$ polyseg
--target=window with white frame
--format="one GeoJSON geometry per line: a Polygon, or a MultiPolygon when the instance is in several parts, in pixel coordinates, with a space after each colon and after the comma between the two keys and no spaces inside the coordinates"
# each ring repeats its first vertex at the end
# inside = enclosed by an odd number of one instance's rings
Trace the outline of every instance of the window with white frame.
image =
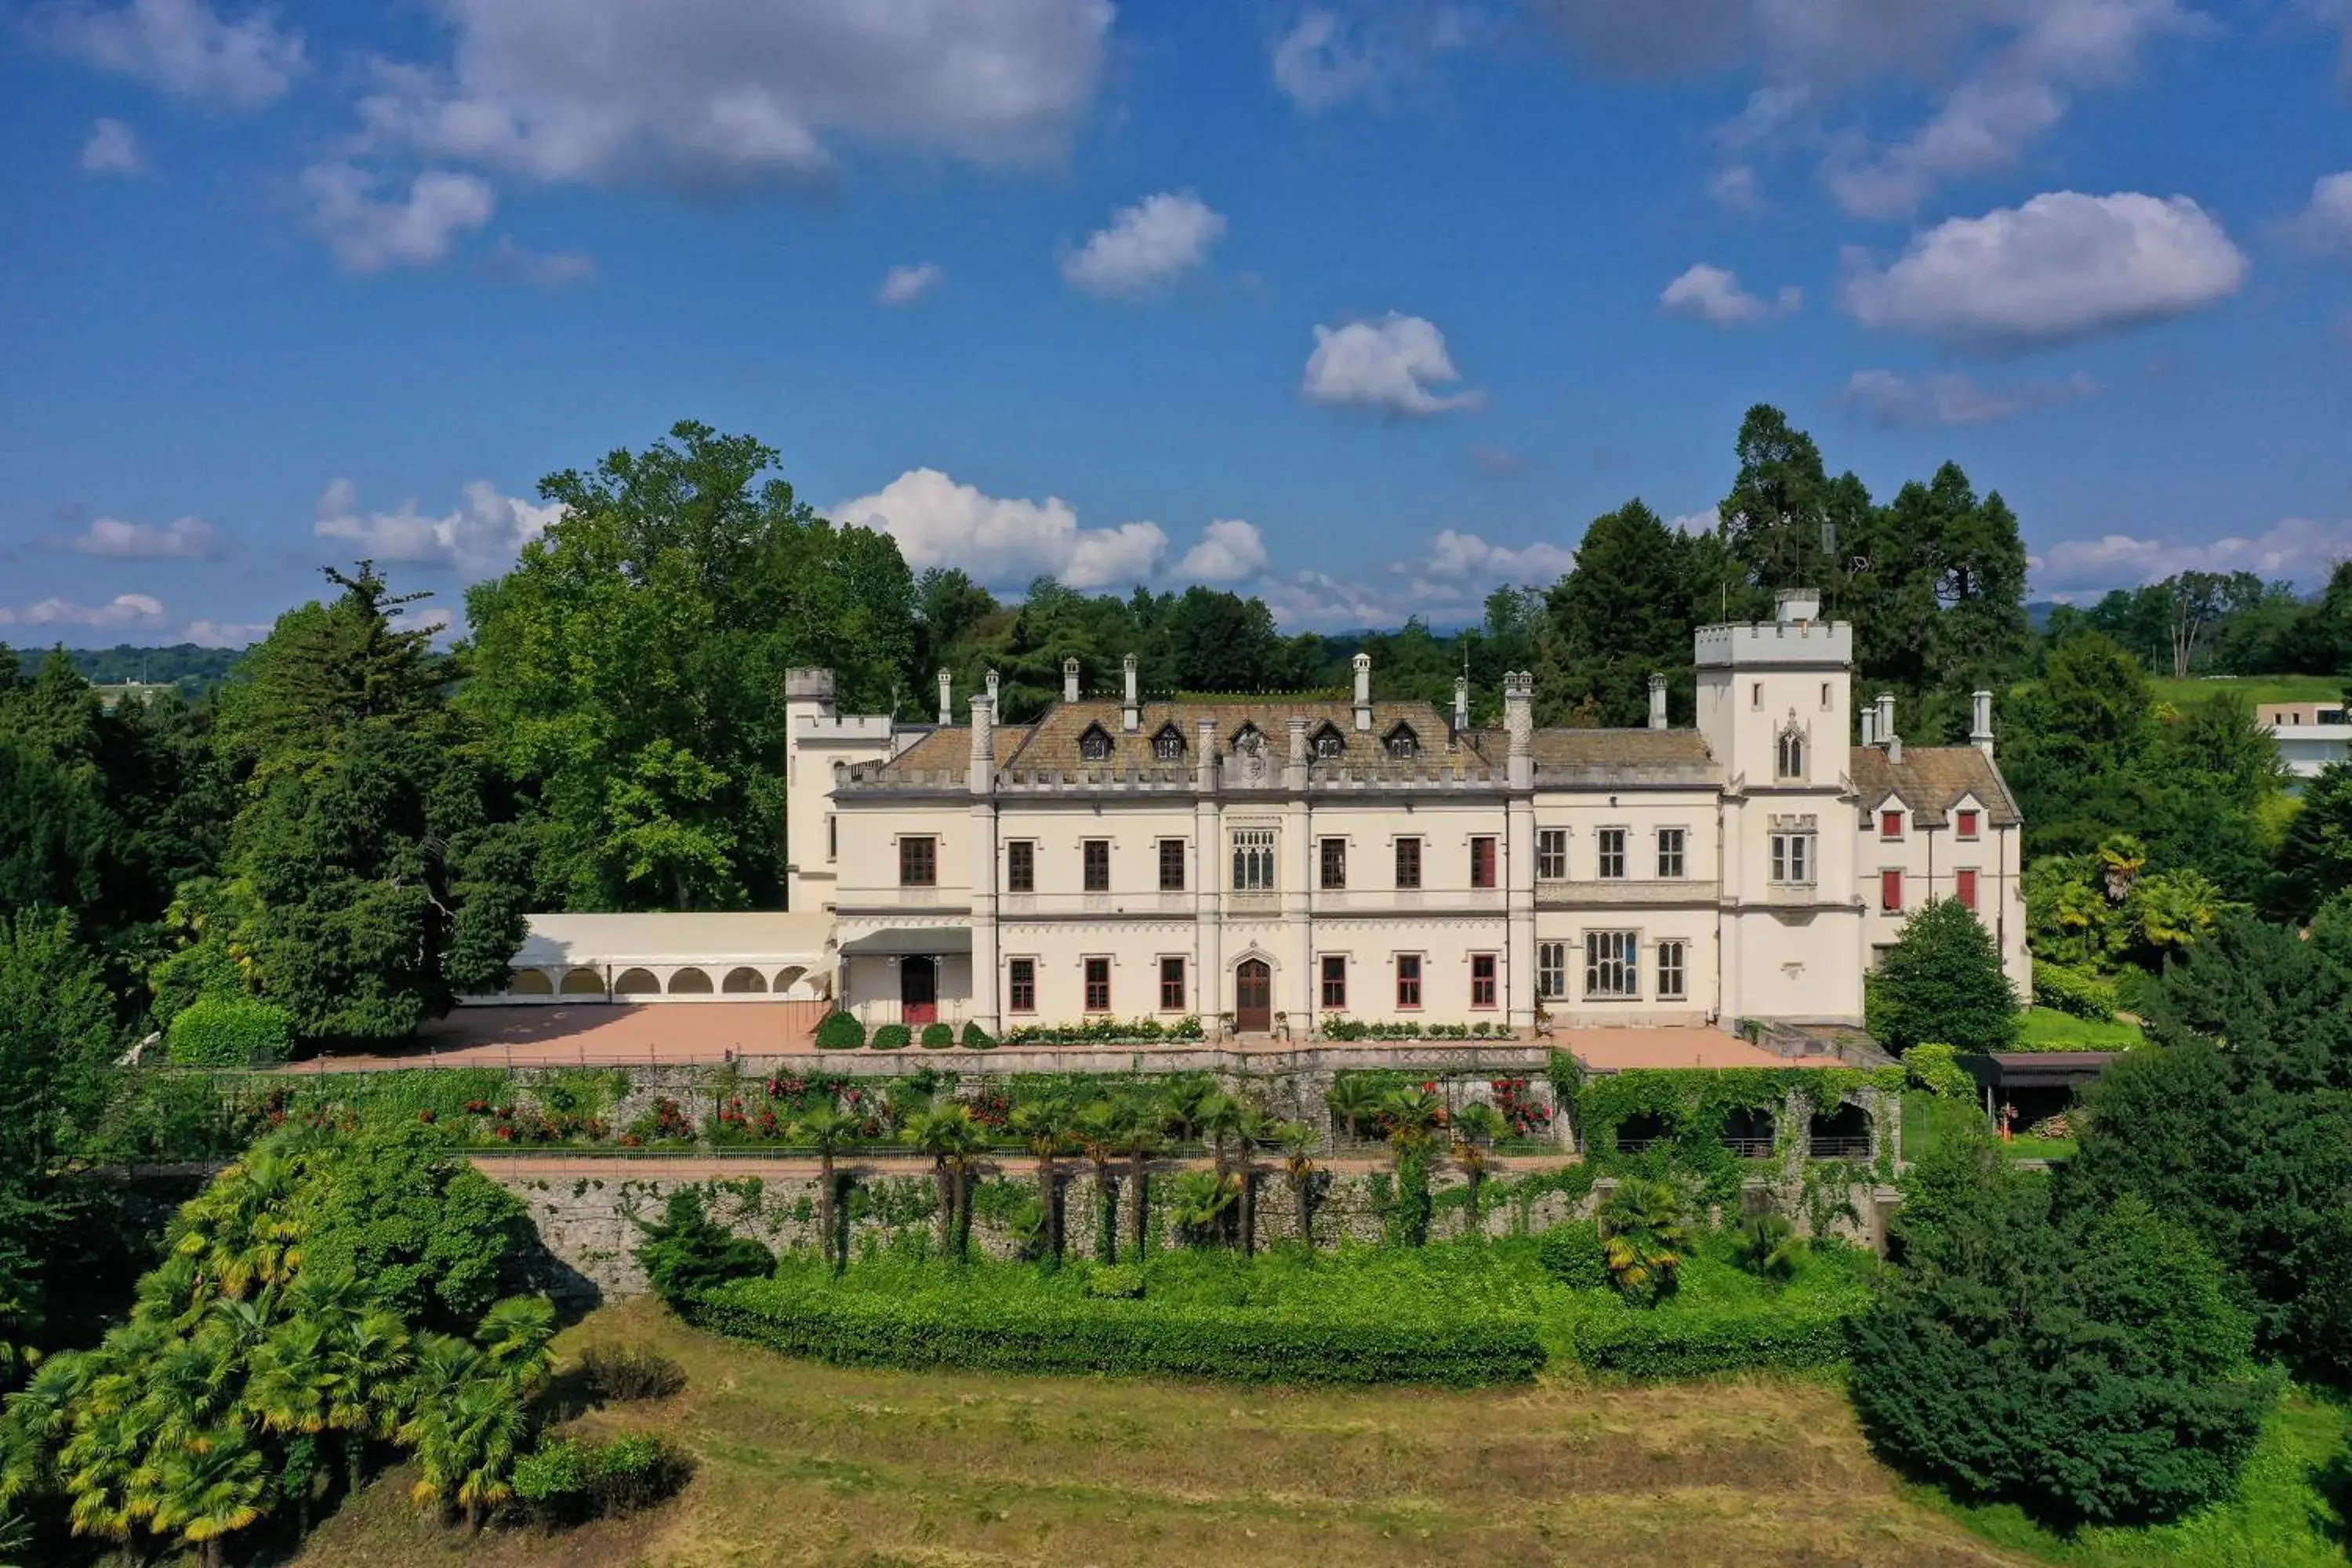
{"type": "Polygon", "coordinates": [[[1806,742],[1801,731],[1792,728],[1782,732],[1779,738],[1776,755],[1776,775],[1781,781],[1801,780],[1806,778],[1806,742]]]}
{"type": "Polygon", "coordinates": [[[1236,828],[1233,835],[1233,887],[1235,891],[1268,891],[1276,889],[1276,831],[1272,827],[1236,828]]]}
{"type": "Polygon", "coordinates": [[[1775,884],[1811,885],[1815,881],[1815,835],[1811,832],[1775,832],[1770,837],[1770,880],[1775,884]]]}
{"type": "Polygon", "coordinates": [[[1659,1000],[1682,1000],[1687,998],[1686,944],[1681,941],[1664,941],[1657,945],[1656,991],[1659,1000]]]}
{"type": "Polygon", "coordinates": [[[1567,942],[1538,942],[1537,952],[1537,990],[1538,1000],[1562,1000],[1567,995],[1567,942]]]}
{"type": "Polygon", "coordinates": [[[1656,843],[1656,876],[1663,879],[1680,879],[1685,876],[1685,856],[1686,830],[1680,827],[1664,827],[1658,830],[1656,843]]]}
{"type": "Polygon", "coordinates": [[[1604,879],[1622,879],[1626,873],[1626,848],[1627,830],[1622,827],[1604,827],[1598,830],[1596,839],[1598,876],[1604,879]]]}
{"type": "Polygon", "coordinates": [[[1182,762],[1186,749],[1182,734],[1171,724],[1163,726],[1154,738],[1153,750],[1155,761],[1169,763],[1182,762]]]}
{"type": "Polygon", "coordinates": [[[1108,760],[1112,754],[1113,743],[1108,733],[1098,725],[1090,725],[1080,738],[1079,750],[1082,762],[1100,762],[1108,760]]]}
{"type": "Polygon", "coordinates": [[[1630,999],[1639,996],[1639,934],[1633,931],[1593,931],[1585,934],[1585,994],[1588,998],[1630,999]]]}
{"type": "Polygon", "coordinates": [[[1537,876],[1538,880],[1565,880],[1569,873],[1569,834],[1566,829],[1546,828],[1538,830],[1537,837],[1537,876]]]}

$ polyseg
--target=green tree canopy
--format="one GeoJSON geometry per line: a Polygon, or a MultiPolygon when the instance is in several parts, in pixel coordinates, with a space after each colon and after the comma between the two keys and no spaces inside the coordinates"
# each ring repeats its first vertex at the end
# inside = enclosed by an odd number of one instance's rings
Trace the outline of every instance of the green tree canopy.
{"type": "Polygon", "coordinates": [[[1921,1043],[1945,1044],[1968,1052],[2000,1050],[2015,1043],[2020,1028],[2020,999],[2004,973],[1997,942],[1975,914],[1952,900],[1934,900],[1911,914],[1868,987],[1868,1026],[1889,1049],[1899,1053],[1921,1043]]]}

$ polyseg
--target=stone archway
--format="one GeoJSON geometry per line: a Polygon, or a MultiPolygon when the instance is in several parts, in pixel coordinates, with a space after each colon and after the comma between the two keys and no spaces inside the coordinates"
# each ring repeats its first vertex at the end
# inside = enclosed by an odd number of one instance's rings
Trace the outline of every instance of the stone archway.
{"type": "Polygon", "coordinates": [[[713,994],[714,987],[707,972],[698,967],[688,966],[676,970],[670,977],[667,989],[668,994],[713,994]]]}
{"type": "Polygon", "coordinates": [[[786,993],[802,981],[808,972],[803,966],[795,966],[783,969],[775,975],[772,990],[778,994],[786,993]]]}
{"type": "Polygon", "coordinates": [[[746,966],[738,966],[728,973],[722,981],[720,988],[724,994],[764,994],[770,989],[766,978],[759,970],[746,966]]]}
{"type": "Polygon", "coordinates": [[[643,968],[629,968],[615,980],[613,989],[615,995],[659,994],[661,989],[660,983],[651,972],[643,968]]]}
{"type": "Polygon", "coordinates": [[[563,976],[560,994],[566,995],[602,995],[604,990],[604,975],[597,970],[584,966],[572,968],[563,976]]]}
{"type": "Polygon", "coordinates": [[[519,996],[549,996],[554,994],[554,985],[545,972],[534,968],[517,969],[510,973],[505,994],[519,996]]]}

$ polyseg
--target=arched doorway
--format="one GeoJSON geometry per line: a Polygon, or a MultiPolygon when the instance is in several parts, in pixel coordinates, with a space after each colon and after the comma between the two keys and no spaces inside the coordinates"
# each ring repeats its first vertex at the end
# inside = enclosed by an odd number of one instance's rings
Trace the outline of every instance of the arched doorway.
{"type": "Polygon", "coordinates": [[[1272,1028],[1271,978],[1269,965],[1263,959],[1244,959],[1235,969],[1235,1020],[1237,1030],[1243,1033],[1265,1033],[1272,1028]]]}

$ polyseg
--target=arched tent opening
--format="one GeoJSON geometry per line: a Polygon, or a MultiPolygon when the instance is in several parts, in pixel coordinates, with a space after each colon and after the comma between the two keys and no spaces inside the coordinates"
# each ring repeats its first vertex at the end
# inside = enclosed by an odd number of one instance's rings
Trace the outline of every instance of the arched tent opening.
{"type": "Polygon", "coordinates": [[[643,968],[632,968],[624,972],[615,981],[613,988],[615,994],[658,994],[661,990],[660,983],[651,972],[643,968]]]}
{"type": "Polygon", "coordinates": [[[576,967],[565,973],[560,991],[564,995],[601,995],[604,989],[604,975],[594,968],[576,967]]]}
{"type": "Polygon", "coordinates": [[[1867,1160],[1872,1154],[1872,1120],[1868,1111],[1859,1105],[1846,1103],[1817,1112],[1811,1117],[1809,1131],[1811,1158],[1817,1160],[1867,1160]]]}
{"type": "Polygon", "coordinates": [[[1631,1114],[1619,1123],[1616,1130],[1616,1147],[1621,1153],[1642,1153],[1659,1144],[1671,1142],[1675,1130],[1664,1117],[1655,1112],[1642,1111],[1631,1114]]]}
{"type": "Polygon", "coordinates": [[[714,992],[709,973],[701,969],[690,966],[677,970],[672,975],[667,985],[669,994],[709,994],[714,992]]]}
{"type": "Polygon", "coordinates": [[[777,993],[787,992],[799,983],[807,973],[806,968],[798,966],[785,968],[779,972],[774,978],[772,990],[777,993]]]}
{"type": "Polygon", "coordinates": [[[739,966],[728,972],[721,984],[721,990],[727,994],[766,993],[769,989],[766,978],[759,970],[746,966],[739,966]]]}
{"type": "Polygon", "coordinates": [[[551,995],[554,994],[554,987],[547,973],[533,967],[511,971],[505,993],[511,995],[551,995]]]}
{"type": "Polygon", "coordinates": [[[1775,1118],[1768,1109],[1742,1108],[1730,1111],[1723,1125],[1722,1141],[1727,1149],[1741,1158],[1766,1158],[1773,1152],[1776,1129],[1775,1118]]]}

